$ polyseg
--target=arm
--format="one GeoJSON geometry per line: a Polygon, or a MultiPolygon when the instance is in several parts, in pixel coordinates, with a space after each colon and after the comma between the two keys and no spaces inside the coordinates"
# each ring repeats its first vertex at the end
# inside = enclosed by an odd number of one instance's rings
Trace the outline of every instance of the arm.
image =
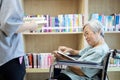
{"type": "Polygon", "coordinates": [[[1,17],[0,18],[0,23],[1,25],[0,30],[4,32],[6,36],[9,36],[15,33],[18,29],[23,23],[23,19],[24,13],[21,2],[21,0],[3,0],[0,13],[1,17]]]}
{"type": "Polygon", "coordinates": [[[34,31],[37,29],[38,25],[39,24],[35,23],[35,21],[33,21],[29,23],[25,23],[20,26],[20,28],[17,28],[19,29],[15,32],[18,33],[23,32],[27,30],[34,31]]]}
{"type": "Polygon", "coordinates": [[[26,30],[31,30],[29,29],[34,30],[37,26],[38,25],[34,22],[28,23],[30,24],[27,23],[23,24],[24,11],[22,5],[21,0],[3,0],[0,13],[1,17],[0,16],[0,21],[1,27],[0,25],[0,30],[5,33],[6,36],[9,36],[15,33],[17,33],[22,32],[26,30]]]}
{"type": "Polygon", "coordinates": [[[64,46],[59,46],[58,50],[62,51],[64,53],[68,52],[72,55],[78,55],[79,54],[79,50],[77,50],[64,46]]]}

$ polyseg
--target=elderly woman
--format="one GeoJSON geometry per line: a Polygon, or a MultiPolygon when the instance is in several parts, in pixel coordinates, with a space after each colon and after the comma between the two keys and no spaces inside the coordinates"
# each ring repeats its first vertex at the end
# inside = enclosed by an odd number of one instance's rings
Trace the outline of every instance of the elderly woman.
{"type": "MultiPolygon", "coordinates": [[[[104,38],[102,37],[104,37],[103,26],[99,21],[95,20],[92,20],[90,21],[86,24],[85,25],[83,28],[83,33],[87,42],[89,45],[88,47],[81,50],[75,50],[71,48],[65,46],[61,46],[57,49],[63,52],[64,53],[68,52],[72,55],[78,55],[82,56],[77,60],[82,61],[86,61],[93,62],[101,64],[102,61],[104,57],[109,50],[109,48],[105,41],[104,42],[104,38]]],[[[96,75],[99,71],[99,69],[94,69],[82,67],[70,66],[68,66],[67,69],[61,71],[60,74],[61,75],[55,76],[56,79],[61,80],[99,80],[99,77],[96,75]]],[[[55,51],[53,52],[56,58],[60,60],[64,60],[67,59],[61,56],[62,55],[57,54],[57,51],[55,51]]]]}

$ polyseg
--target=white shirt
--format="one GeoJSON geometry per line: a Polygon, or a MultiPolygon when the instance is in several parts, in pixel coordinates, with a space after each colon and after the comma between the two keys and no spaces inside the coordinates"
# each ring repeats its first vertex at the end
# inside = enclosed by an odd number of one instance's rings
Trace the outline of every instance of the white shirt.
{"type": "MultiPolygon", "coordinates": [[[[81,61],[85,61],[94,62],[100,64],[102,63],[103,59],[109,50],[109,48],[106,43],[103,44],[94,48],[90,47],[88,47],[80,51],[79,55],[82,56],[77,60],[81,61]]],[[[86,76],[79,76],[74,73],[70,70],[69,69],[68,67],[66,70],[62,70],[62,74],[63,73],[67,75],[73,80],[98,80],[100,79],[96,76],[95,75],[101,70],[97,69],[92,68],[94,69],[91,68],[81,67],[80,68],[82,71],[86,76]]]]}
{"type": "MultiPolygon", "coordinates": [[[[23,18],[24,14],[23,14],[24,12],[22,7],[21,0],[3,0],[2,3],[1,9],[0,12],[0,66],[4,64],[10,60],[14,58],[16,58],[24,55],[24,50],[23,41],[22,34],[20,33],[16,33],[17,29],[23,24],[23,18]]],[[[0,1],[1,3],[1,0],[0,1]]]]}

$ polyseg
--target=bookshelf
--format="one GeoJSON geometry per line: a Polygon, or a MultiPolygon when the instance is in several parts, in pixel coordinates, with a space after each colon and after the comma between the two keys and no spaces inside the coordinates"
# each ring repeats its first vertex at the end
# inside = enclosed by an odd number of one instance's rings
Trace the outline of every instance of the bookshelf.
{"type": "MultiPolygon", "coordinates": [[[[120,14],[120,4],[119,6],[120,1],[118,0],[113,0],[115,1],[111,0],[89,0],[88,7],[88,11],[89,17],[92,13],[96,13],[108,15],[113,14],[113,13],[120,14]]],[[[120,36],[120,32],[116,32],[112,31],[113,32],[106,32],[105,35],[105,39],[108,44],[110,47],[110,48],[115,49],[120,49],[119,41],[120,39],[119,34],[120,36]]],[[[120,67],[110,67],[109,66],[108,71],[109,80],[115,80],[113,79],[118,80],[120,79],[120,78],[119,74],[120,76],[120,67]]]]}
{"type": "MultiPolygon", "coordinates": [[[[59,14],[84,14],[84,23],[87,21],[90,15],[90,14],[95,13],[105,14],[108,15],[113,13],[117,13],[117,15],[120,11],[120,4],[119,6],[120,0],[83,0],[46,0],[23,0],[23,4],[24,8],[26,14],[32,15],[39,14],[47,14],[51,16],[56,16],[59,14]]],[[[82,32],[63,32],[59,33],[55,32],[50,32],[45,33],[23,33],[24,41],[25,45],[25,49],[26,53],[29,52],[37,52],[35,53],[44,52],[52,52],[52,51],[57,49],[58,46],[63,45],[71,47],[75,49],[81,49],[86,46],[85,45],[84,38],[82,32]]],[[[43,69],[27,69],[26,80],[38,80],[45,79],[49,76],[48,74],[49,70],[43,69]]],[[[114,31],[110,32],[106,32],[105,35],[105,39],[109,46],[114,49],[120,49],[119,41],[120,39],[120,32],[118,31],[114,32],[114,31]]],[[[110,76],[110,80],[115,80],[113,79],[119,80],[120,76],[116,76],[117,75],[120,75],[120,68],[118,66],[117,68],[113,67],[115,68],[110,68],[109,67],[108,72],[110,76]],[[112,76],[113,74],[117,74],[115,76],[113,76],[112,76]],[[119,70],[117,73],[116,72],[116,70],[119,70]]]]}

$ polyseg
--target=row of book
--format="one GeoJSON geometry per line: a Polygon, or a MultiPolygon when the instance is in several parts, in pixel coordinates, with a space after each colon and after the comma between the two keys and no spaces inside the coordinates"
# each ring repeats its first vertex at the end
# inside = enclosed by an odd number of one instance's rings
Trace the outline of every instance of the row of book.
{"type": "Polygon", "coordinates": [[[51,53],[27,53],[24,57],[26,68],[38,68],[45,69],[49,69],[50,66],[53,62],[53,57],[51,53]]]}
{"type": "Polygon", "coordinates": [[[120,67],[120,58],[110,58],[109,67],[120,67]]]}
{"type": "Polygon", "coordinates": [[[110,58],[109,65],[111,67],[115,66],[116,67],[120,67],[120,52],[118,52],[119,50],[118,51],[116,50],[111,56],[110,58]]]}
{"type": "Polygon", "coordinates": [[[96,19],[100,21],[100,23],[101,21],[104,26],[104,30],[107,31],[120,31],[120,14],[104,15],[105,14],[94,13],[93,15],[92,13],[90,19],[96,19]]]}
{"type": "Polygon", "coordinates": [[[38,21],[38,19],[36,19],[36,20],[36,21],[40,23],[40,22],[44,22],[44,25],[39,28],[38,28],[37,32],[77,32],[81,31],[81,29],[83,25],[84,20],[84,16],[81,14],[61,14],[55,17],[53,17],[49,15],[45,15],[33,16],[27,16],[24,18],[25,22],[27,22],[31,20],[32,18],[34,21],[36,17],[37,18],[39,18],[40,21],[38,21]]]}
{"type": "MultiPolygon", "coordinates": [[[[34,20],[39,24],[43,24],[42,26],[38,27],[39,28],[35,31],[38,32],[78,32],[82,31],[82,27],[84,24],[84,15],[80,14],[61,14],[55,17],[53,17],[49,15],[45,15],[29,16],[25,16],[24,21],[27,22],[31,22],[29,21],[34,20]]],[[[100,21],[104,26],[104,30],[107,31],[120,31],[120,14],[105,15],[103,14],[95,13],[91,15],[90,19],[96,19],[100,21]]]]}
{"type": "MultiPolygon", "coordinates": [[[[45,69],[49,69],[51,64],[54,62],[54,58],[52,54],[50,53],[27,53],[24,57],[26,68],[38,68],[45,69]]],[[[109,63],[109,67],[120,67],[120,58],[112,58],[111,56],[109,63]]],[[[62,68],[64,69],[68,66],[62,65],[56,65],[55,68],[62,68]]]]}

